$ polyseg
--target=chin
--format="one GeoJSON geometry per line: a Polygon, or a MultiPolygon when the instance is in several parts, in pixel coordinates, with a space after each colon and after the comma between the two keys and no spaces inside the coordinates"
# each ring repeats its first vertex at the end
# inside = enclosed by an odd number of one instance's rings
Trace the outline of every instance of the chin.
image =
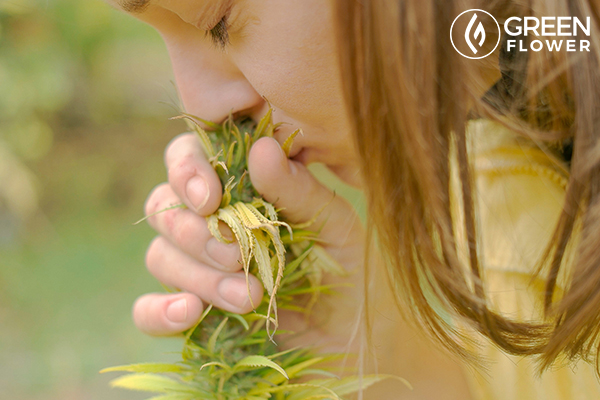
{"type": "Polygon", "coordinates": [[[329,169],[345,183],[355,188],[359,189],[363,188],[362,176],[358,167],[354,166],[330,166],[329,169]]]}

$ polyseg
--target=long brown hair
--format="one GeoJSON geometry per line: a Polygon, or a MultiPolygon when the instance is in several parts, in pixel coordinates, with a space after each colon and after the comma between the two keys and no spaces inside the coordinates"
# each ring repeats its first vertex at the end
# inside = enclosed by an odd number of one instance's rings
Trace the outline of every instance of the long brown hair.
{"type": "Polygon", "coordinates": [[[597,0],[491,1],[463,0],[337,0],[336,5],[341,66],[347,105],[361,159],[372,231],[376,231],[388,268],[390,281],[404,314],[414,318],[453,352],[471,361],[477,361],[477,356],[469,350],[468,339],[452,321],[454,317],[466,321],[509,354],[540,355],[542,371],[558,358],[598,360],[600,328],[600,138],[600,7],[597,0]],[[477,231],[466,135],[467,120],[475,114],[503,120],[517,132],[549,147],[572,146],[570,173],[563,210],[539,269],[546,276],[545,317],[543,321],[514,321],[488,307],[478,252],[477,231]],[[534,53],[522,59],[500,65],[492,56],[482,61],[467,60],[459,56],[450,44],[450,27],[455,17],[463,11],[476,8],[485,9],[501,19],[511,15],[592,17],[591,52],[575,53],[534,53]],[[491,67],[504,73],[495,96],[480,96],[485,82],[481,71],[491,67]],[[554,297],[558,272],[567,267],[572,275],[560,300],[554,297]],[[457,161],[460,186],[458,194],[451,183],[453,159],[457,161]],[[577,248],[575,261],[567,265],[566,249],[577,248]]]}

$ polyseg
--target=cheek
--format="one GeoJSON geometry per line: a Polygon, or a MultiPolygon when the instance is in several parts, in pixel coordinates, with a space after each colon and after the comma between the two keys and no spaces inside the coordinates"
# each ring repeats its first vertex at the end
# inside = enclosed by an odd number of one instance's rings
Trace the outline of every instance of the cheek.
{"type": "Polygon", "coordinates": [[[327,119],[341,111],[340,95],[338,86],[334,84],[336,78],[328,68],[322,68],[317,62],[306,64],[305,59],[296,61],[289,58],[283,63],[270,67],[264,65],[259,73],[249,78],[256,90],[278,108],[291,118],[313,126],[321,126],[327,119]]]}
{"type": "Polygon", "coordinates": [[[241,39],[239,49],[231,53],[239,67],[253,87],[276,107],[292,118],[305,124],[322,127],[327,120],[342,114],[341,89],[334,34],[330,15],[325,1],[319,0],[319,4],[306,4],[311,2],[302,1],[274,2],[278,4],[285,3],[278,8],[274,4],[268,15],[264,15],[257,24],[249,25],[246,37],[241,39]]]}

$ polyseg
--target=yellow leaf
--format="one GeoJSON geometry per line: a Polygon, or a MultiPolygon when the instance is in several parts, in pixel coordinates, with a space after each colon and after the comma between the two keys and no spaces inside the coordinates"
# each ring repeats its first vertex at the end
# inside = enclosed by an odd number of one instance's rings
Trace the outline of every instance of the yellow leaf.
{"type": "Polygon", "coordinates": [[[182,366],[174,364],[160,363],[140,363],[128,365],[111,367],[101,370],[100,373],[113,372],[119,371],[132,372],[155,373],[178,373],[183,371],[188,368],[183,368],[182,366]]]}
{"type": "Polygon", "coordinates": [[[286,139],[281,147],[287,157],[289,157],[290,152],[293,144],[294,138],[300,133],[302,133],[301,129],[298,129],[295,131],[286,139]]]}
{"type": "Polygon", "coordinates": [[[159,393],[180,392],[185,392],[189,393],[195,391],[195,389],[187,385],[181,383],[173,379],[158,375],[141,373],[143,374],[129,374],[116,379],[110,382],[111,386],[134,390],[159,393]]]}

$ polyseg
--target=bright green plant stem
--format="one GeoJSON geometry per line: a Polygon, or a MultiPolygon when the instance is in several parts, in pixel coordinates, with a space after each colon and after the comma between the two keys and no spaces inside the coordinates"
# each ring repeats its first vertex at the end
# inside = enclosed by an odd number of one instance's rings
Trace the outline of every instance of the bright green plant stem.
{"type": "MultiPolygon", "coordinates": [[[[337,399],[378,382],[388,376],[366,376],[338,379],[327,366],[342,356],[336,354],[320,355],[310,347],[280,350],[272,339],[279,325],[278,310],[286,310],[304,313],[307,317],[318,296],[328,294],[333,288],[321,284],[321,277],[326,273],[342,274],[343,270],[319,247],[315,233],[295,227],[279,219],[275,208],[259,196],[248,178],[247,161],[250,148],[260,137],[271,137],[278,126],[273,124],[271,110],[255,125],[248,120],[234,122],[232,116],[222,124],[217,124],[186,114],[181,116],[198,135],[208,158],[221,180],[224,190],[220,208],[207,219],[209,230],[219,241],[228,242],[219,229],[219,224],[224,223],[231,229],[240,247],[243,268],[247,277],[252,273],[260,277],[266,292],[261,304],[253,304],[254,312],[241,316],[208,306],[196,326],[186,332],[181,361],[173,364],[148,363],[108,368],[101,372],[124,371],[133,373],[111,381],[112,386],[158,393],[152,400],[229,400],[238,399],[253,400],[274,398],[287,400],[314,399],[337,399]]],[[[282,145],[287,155],[297,131],[282,145]]]]}

